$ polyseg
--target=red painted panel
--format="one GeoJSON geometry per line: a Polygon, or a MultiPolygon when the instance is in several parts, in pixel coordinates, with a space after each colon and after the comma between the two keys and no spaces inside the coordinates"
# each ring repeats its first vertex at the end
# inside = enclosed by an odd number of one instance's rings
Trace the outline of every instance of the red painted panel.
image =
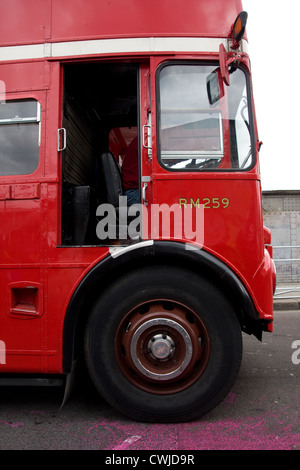
{"type": "Polygon", "coordinates": [[[1,45],[20,44],[42,42],[44,42],[45,32],[44,22],[45,8],[45,4],[44,0],[10,0],[1,2],[0,17],[1,15],[0,41],[1,45]]]}
{"type": "MultiPolygon", "coordinates": [[[[169,205],[181,203],[185,198],[187,205],[197,205],[201,203],[204,207],[204,233],[203,248],[225,262],[242,280],[252,294],[255,303],[258,310],[262,315],[272,311],[272,286],[267,264],[268,259],[265,266],[264,258],[263,229],[260,190],[260,182],[253,179],[220,179],[216,182],[207,175],[207,178],[191,179],[184,175],[177,179],[176,184],[170,179],[161,179],[158,174],[153,181],[153,203],[161,205],[165,203],[169,205]]],[[[193,215],[193,221],[197,217],[193,215]]]]}
{"type": "Polygon", "coordinates": [[[5,85],[5,90],[7,93],[24,91],[37,90],[41,89],[45,87],[45,75],[44,77],[45,70],[43,62],[29,62],[25,63],[19,62],[18,63],[6,64],[1,64],[1,81],[3,81],[5,85]]]}
{"type": "Polygon", "coordinates": [[[241,9],[241,1],[231,0],[219,0],[209,1],[189,0],[185,1],[179,0],[154,0],[150,2],[143,0],[119,0],[103,1],[93,0],[88,2],[69,0],[62,2],[58,0],[53,0],[53,10],[52,37],[54,41],[64,38],[71,38],[95,36],[95,37],[150,36],[201,36],[205,35],[212,36],[226,36],[237,15],[241,9]]]}
{"type": "Polygon", "coordinates": [[[12,199],[5,201],[0,201],[0,224],[3,230],[3,236],[1,237],[0,254],[0,264],[38,263],[40,259],[40,249],[41,231],[40,224],[41,226],[40,199],[28,199],[24,200],[12,199]]]}
{"type": "Polygon", "coordinates": [[[51,0],[12,0],[2,3],[1,12],[0,45],[42,43],[46,40],[59,41],[75,40],[91,38],[157,36],[203,36],[226,37],[238,14],[242,9],[241,0],[216,0],[212,1],[188,0],[153,0],[149,2],[145,0],[88,0],[51,0]]]}
{"type": "MultiPolygon", "coordinates": [[[[46,320],[40,315],[32,315],[24,314],[20,310],[17,315],[12,309],[15,306],[16,292],[12,296],[12,289],[25,285],[40,286],[40,274],[40,269],[30,268],[19,268],[15,267],[10,269],[0,269],[0,295],[2,300],[0,310],[1,337],[5,339],[6,349],[6,364],[0,367],[4,372],[20,372],[24,371],[39,372],[42,368],[42,337],[41,333],[42,325],[46,320]],[[26,283],[22,282],[26,278],[26,283]]],[[[39,300],[39,308],[41,305],[41,300],[39,300]]],[[[40,287],[40,296],[42,294],[40,287]]]]}

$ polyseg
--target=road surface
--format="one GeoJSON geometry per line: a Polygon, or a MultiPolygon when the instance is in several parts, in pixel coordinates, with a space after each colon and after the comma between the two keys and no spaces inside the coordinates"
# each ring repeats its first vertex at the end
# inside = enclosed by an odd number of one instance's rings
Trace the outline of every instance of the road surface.
{"type": "MultiPolygon", "coordinates": [[[[56,389],[18,388],[12,389],[4,388],[0,389],[0,450],[108,450],[110,455],[120,455],[117,451],[156,450],[176,452],[206,450],[300,450],[300,311],[275,311],[274,334],[264,333],[262,344],[252,336],[244,335],[244,356],[239,376],[232,390],[225,400],[207,416],[192,423],[176,424],[150,424],[133,422],[120,416],[95,393],[92,387],[87,384],[85,394],[79,389],[60,410],[62,392],[56,389]]],[[[135,462],[127,462],[133,467],[135,462]]]]}

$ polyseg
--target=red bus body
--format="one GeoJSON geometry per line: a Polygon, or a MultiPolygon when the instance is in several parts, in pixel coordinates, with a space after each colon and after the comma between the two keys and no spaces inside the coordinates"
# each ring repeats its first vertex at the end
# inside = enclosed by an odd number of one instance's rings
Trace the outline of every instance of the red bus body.
{"type": "MultiPolygon", "coordinates": [[[[123,274],[138,272],[143,266],[164,265],[189,268],[198,271],[220,290],[234,308],[243,330],[260,338],[262,330],[272,332],[274,277],[274,266],[271,256],[269,231],[263,226],[260,176],[258,156],[259,142],[252,99],[250,65],[245,36],[231,52],[228,45],[232,38],[232,26],[242,7],[241,0],[170,0],[146,2],[139,0],[100,2],[96,0],[11,0],[1,5],[0,61],[0,127],[3,131],[1,163],[5,160],[6,137],[14,127],[25,130],[26,118],[38,140],[35,161],[23,170],[10,166],[0,173],[0,218],[1,222],[0,279],[1,304],[0,311],[0,382],[14,378],[16,373],[28,377],[66,376],[71,372],[76,352],[81,349],[84,325],[96,299],[123,274]],[[144,229],[141,239],[135,244],[123,246],[95,242],[82,236],[84,222],[65,223],[68,208],[65,181],[73,187],[91,188],[84,171],[74,169],[81,162],[74,149],[86,142],[99,141],[86,153],[95,154],[107,149],[102,142],[110,143],[109,150],[121,153],[128,144],[125,133],[119,138],[107,137],[109,118],[116,134],[126,126],[127,131],[137,129],[139,143],[141,203],[148,209],[154,204],[202,207],[204,212],[204,232],[201,247],[186,250],[187,239],[170,235],[168,239],[153,236],[144,229]],[[186,162],[186,151],[180,159],[170,143],[174,129],[163,135],[164,116],[171,113],[179,119],[180,112],[167,110],[168,93],[163,87],[163,79],[176,88],[173,73],[180,64],[183,83],[188,72],[192,77],[195,66],[204,74],[206,69],[218,68],[222,60],[220,44],[224,44],[227,67],[233,54],[237,54],[239,71],[231,73],[230,80],[245,81],[248,95],[247,101],[251,140],[251,163],[241,164],[240,168],[231,166],[230,117],[223,125],[222,153],[215,168],[209,168],[202,154],[191,170],[174,165],[174,160],[186,162]],[[90,103],[83,111],[92,123],[91,128],[81,127],[80,143],[73,143],[72,157],[67,155],[71,132],[64,122],[74,120],[79,128],[80,119],[65,108],[70,104],[82,109],[82,103],[90,103]],[[1,112],[10,103],[30,103],[32,108],[27,117],[1,112]],[[134,100],[136,123],[129,120],[129,105],[134,100]],[[151,125],[151,155],[145,142],[151,125]],[[73,224],[80,233],[78,240],[72,231],[73,224]],[[99,134],[92,129],[99,123],[99,134]],[[111,106],[112,97],[118,97],[111,106]],[[164,145],[170,145],[165,154],[164,145]],[[134,83],[134,93],[129,90],[134,83]]],[[[218,133],[215,123],[226,115],[225,104],[213,104],[214,136],[218,133]]],[[[210,164],[217,161],[214,145],[210,147],[210,164]]],[[[235,100],[223,80],[228,103],[235,100]]],[[[17,146],[27,145],[27,140],[20,136],[17,146]]],[[[182,279],[182,291],[189,283],[189,279],[182,279]]],[[[189,113],[187,105],[180,114],[189,113]]],[[[249,139],[242,128],[243,139],[249,139]]],[[[185,123],[180,131],[187,132],[185,123]]]]}

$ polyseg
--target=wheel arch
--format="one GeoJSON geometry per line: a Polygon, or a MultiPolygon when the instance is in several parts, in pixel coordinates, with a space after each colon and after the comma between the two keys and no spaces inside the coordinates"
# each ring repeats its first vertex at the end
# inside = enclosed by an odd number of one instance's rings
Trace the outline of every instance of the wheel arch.
{"type": "Polygon", "coordinates": [[[154,241],[150,240],[126,247],[112,248],[109,256],[91,269],[77,287],[69,303],[65,317],[63,331],[63,371],[68,374],[71,370],[76,348],[83,333],[84,326],[91,308],[96,300],[110,283],[130,271],[146,266],[167,264],[187,268],[205,277],[220,289],[232,305],[237,315],[243,330],[261,339],[262,328],[258,323],[259,316],[256,310],[250,295],[242,282],[234,272],[223,262],[203,249],[189,249],[184,243],[169,241],[154,241]]]}

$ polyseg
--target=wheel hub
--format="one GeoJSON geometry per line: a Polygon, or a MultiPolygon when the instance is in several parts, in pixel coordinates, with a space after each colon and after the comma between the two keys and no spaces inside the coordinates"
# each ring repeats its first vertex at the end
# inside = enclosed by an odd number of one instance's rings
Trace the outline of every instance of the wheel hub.
{"type": "Polygon", "coordinates": [[[119,326],[115,339],[116,355],[120,367],[126,377],[137,386],[152,393],[174,393],[186,388],[196,381],[206,367],[209,354],[209,341],[205,327],[196,315],[183,305],[167,300],[155,300],[140,305],[127,314],[119,326]]]}
{"type": "Polygon", "coordinates": [[[151,355],[155,359],[163,361],[173,356],[175,349],[175,344],[172,338],[165,334],[155,334],[150,340],[148,344],[148,350],[151,355]]]}

